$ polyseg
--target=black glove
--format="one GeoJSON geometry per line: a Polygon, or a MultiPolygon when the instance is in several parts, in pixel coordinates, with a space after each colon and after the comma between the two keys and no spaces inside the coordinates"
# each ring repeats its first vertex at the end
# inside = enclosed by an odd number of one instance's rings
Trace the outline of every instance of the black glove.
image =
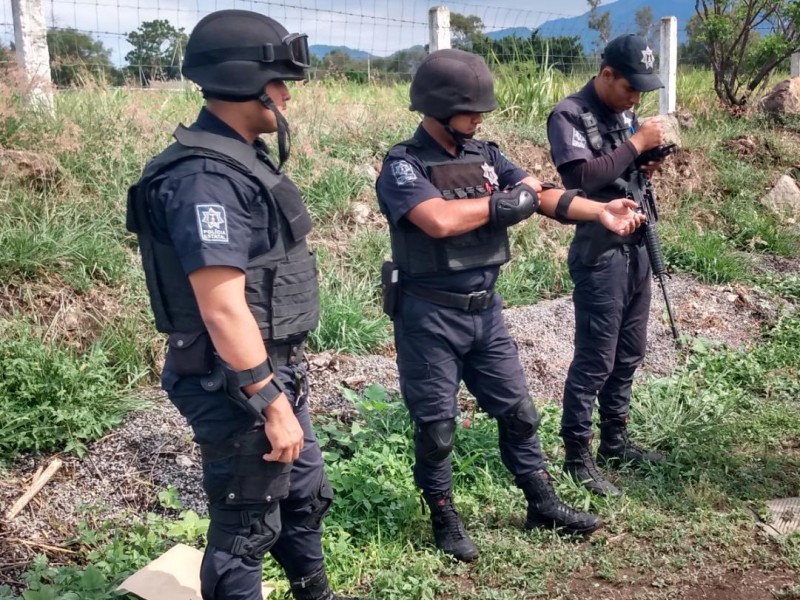
{"type": "Polygon", "coordinates": [[[490,215],[490,223],[495,226],[504,228],[518,223],[528,218],[535,213],[539,206],[539,201],[536,191],[527,184],[521,183],[508,190],[493,193],[489,201],[490,215]]]}

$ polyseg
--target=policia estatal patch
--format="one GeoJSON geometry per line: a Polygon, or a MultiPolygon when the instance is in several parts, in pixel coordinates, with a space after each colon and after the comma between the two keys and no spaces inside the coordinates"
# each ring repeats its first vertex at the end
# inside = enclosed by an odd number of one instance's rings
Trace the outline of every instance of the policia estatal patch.
{"type": "Polygon", "coordinates": [[[227,220],[224,206],[215,204],[203,204],[196,206],[196,210],[200,237],[203,242],[218,243],[229,243],[227,220]]]}

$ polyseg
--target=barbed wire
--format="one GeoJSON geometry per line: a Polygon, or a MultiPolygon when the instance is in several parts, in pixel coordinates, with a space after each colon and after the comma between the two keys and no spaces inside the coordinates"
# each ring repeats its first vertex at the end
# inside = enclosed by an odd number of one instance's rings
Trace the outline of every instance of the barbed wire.
{"type": "MultiPolygon", "coordinates": [[[[71,82],[71,72],[100,73],[118,78],[122,74],[142,80],[178,78],[182,51],[179,33],[188,34],[200,18],[212,11],[224,8],[243,8],[269,15],[286,25],[289,30],[308,33],[314,59],[313,76],[331,74],[359,80],[409,78],[424,55],[428,39],[428,10],[442,3],[435,0],[224,0],[44,0],[47,27],[50,33],[51,59],[57,69],[56,84],[71,82]],[[155,20],[166,20],[175,30],[175,41],[164,40],[160,56],[130,58],[129,34],[155,20]],[[87,48],[93,42],[99,46],[87,48]]],[[[470,35],[453,38],[454,43],[481,53],[499,62],[548,59],[563,71],[597,67],[598,33],[589,29],[587,15],[529,10],[511,6],[496,6],[491,3],[455,2],[447,4],[451,12],[477,18],[477,31],[470,35]]],[[[13,21],[10,0],[0,0],[3,6],[0,24],[0,44],[7,46],[13,41],[13,21]]],[[[638,24],[631,18],[612,23],[612,37],[625,32],[639,32],[638,24]]],[[[654,23],[651,34],[654,51],[658,51],[658,28],[654,23]]]]}

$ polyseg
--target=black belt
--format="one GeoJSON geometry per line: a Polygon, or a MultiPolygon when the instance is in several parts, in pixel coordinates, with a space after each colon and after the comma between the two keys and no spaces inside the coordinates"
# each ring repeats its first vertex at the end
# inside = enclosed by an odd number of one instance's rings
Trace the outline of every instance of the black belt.
{"type": "Polygon", "coordinates": [[[304,358],[304,353],[305,337],[292,343],[284,342],[266,342],[266,348],[269,356],[275,368],[282,366],[300,364],[304,358]]]}
{"type": "Polygon", "coordinates": [[[495,295],[494,290],[482,290],[465,294],[444,291],[408,283],[402,283],[401,288],[403,292],[414,297],[428,301],[435,304],[458,309],[468,313],[479,312],[487,309],[492,305],[495,295]]]}

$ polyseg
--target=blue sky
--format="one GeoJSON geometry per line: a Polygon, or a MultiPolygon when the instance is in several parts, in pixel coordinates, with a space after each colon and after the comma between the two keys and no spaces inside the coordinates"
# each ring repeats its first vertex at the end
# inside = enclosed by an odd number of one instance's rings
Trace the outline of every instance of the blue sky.
{"type": "MultiPolygon", "coordinates": [[[[530,0],[525,3],[513,0],[496,0],[442,3],[431,0],[281,0],[276,2],[261,0],[44,0],[48,25],[73,28],[91,33],[112,49],[114,61],[119,64],[130,47],[125,41],[125,33],[136,29],[141,22],[154,19],[166,19],[189,32],[198,20],[210,11],[226,8],[241,8],[263,12],[283,22],[289,30],[308,33],[311,44],[344,45],[367,51],[380,56],[387,55],[397,50],[427,41],[427,12],[430,7],[444,4],[453,11],[479,15],[489,30],[520,26],[535,27],[550,19],[581,14],[587,10],[586,0],[530,0]]],[[[7,41],[13,38],[13,21],[10,0],[0,0],[3,8],[0,14],[0,39],[7,41]]]]}

